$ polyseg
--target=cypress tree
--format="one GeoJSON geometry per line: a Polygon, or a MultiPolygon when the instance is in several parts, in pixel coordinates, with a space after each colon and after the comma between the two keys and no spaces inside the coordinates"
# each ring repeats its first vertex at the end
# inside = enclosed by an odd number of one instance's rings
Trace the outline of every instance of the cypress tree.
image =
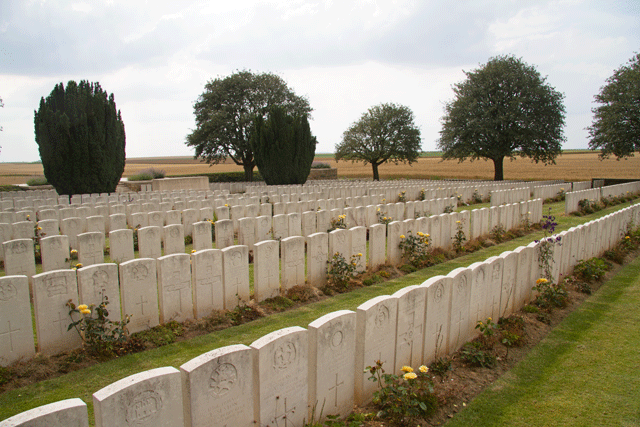
{"type": "Polygon", "coordinates": [[[289,115],[283,107],[274,107],[269,110],[266,119],[260,116],[255,117],[251,141],[258,170],[268,185],[304,184],[308,177],[315,154],[317,140],[311,133],[309,123],[306,115],[289,115]]]}
{"type": "Polygon", "coordinates": [[[114,191],[123,173],[125,164],[125,131],[120,112],[116,107],[113,94],[109,95],[101,88],[99,83],[90,83],[83,80],[78,84],[74,81],[68,81],[66,89],[62,83],[58,84],[47,98],[41,98],[38,110],[34,112],[35,136],[47,181],[54,186],[58,193],[66,195],[110,192],[114,191]]]}

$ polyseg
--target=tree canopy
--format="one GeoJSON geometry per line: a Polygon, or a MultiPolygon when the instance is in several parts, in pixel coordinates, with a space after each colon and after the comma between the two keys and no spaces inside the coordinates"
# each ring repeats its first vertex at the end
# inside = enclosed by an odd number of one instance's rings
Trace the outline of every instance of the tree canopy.
{"type": "Polygon", "coordinates": [[[125,131],[120,111],[116,107],[113,94],[109,95],[101,88],[99,83],[90,83],[83,80],[78,84],[74,81],[68,81],[66,89],[62,83],[57,84],[47,98],[41,98],[39,108],[34,114],[35,140],[38,145],[45,176],[59,194],[71,194],[113,192],[123,174],[125,163],[125,131]]]}
{"type": "Polygon", "coordinates": [[[314,157],[317,141],[311,133],[307,117],[303,115],[294,116],[287,113],[283,107],[278,106],[270,108],[266,119],[261,116],[257,117],[252,135],[251,142],[257,166],[267,185],[304,184],[308,177],[314,157]]]}
{"type": "Polygon", "coordinates": [[[353,123],[343,134],[342,141],[336,145],[335,160],[342,160],[360,161],[372,164],[373,180],[379,180],[378,166],[386,162],[391,161],[397,164],[401,161],[411,163],[416,161],[421,151],[421,144],[420,131],[414,123],[413,113],[408,107],[391,103],[386,103],[371,107],[358,121],[353,123]]]}
{"type": "Polygon", "coordinates": [[[546,83],[535,68],[512,56],[498,56],[489,60],[486,64],[475,70],[465,73],[467,79],[453,86],[455,99],[446,104],[438,146],[443,152],[443,159],[457,159],[461,162],[468,158],[472,160],[483,158],[492,160],[494,164],[494,180],[504,180],[503,158],[528,157],[537,163],[555,163],[555,159],[561,152],[561,147],[565,139],[563,132],[565,113],[563,101],[564,95],[546,83]]]}
{"type": "Polygon", "coordinates": [[[606,80],[607,84],[600,89],[600,93],[594,96],[595,102],[602,105],[592,109],[594,116],[593,123],[588,129],[590,137],[589,147],[594,150],[601,149],[600,158],[607,158],[613,153],[618,159],[635,155],[634,151],[640,150],[640,53],[629,60],[627,64],[614,71],[613,75],[606,80]]]}
{"type": "Polygon", "coordinates": [[[254,119],[259,116],[264,117],[271,106],[281,106],[290,114],[308,117],[312,110],[307,99],[297,95],[290,89],[282,78],[274,74],[269,73],[255,74],[250,71],[245,70],[234,73],[228,77],[211,80],[205,85],[205,89],[194,105],[194,112],[196,120],[196,129],[187,136],[186,145],[195,148],[195,158],[200,158],[211,164],[219,163],[229,157],[237,164],[243,166],[246,180],[252,181],[253,169],[256,164],[250,140],[254,119]]]}

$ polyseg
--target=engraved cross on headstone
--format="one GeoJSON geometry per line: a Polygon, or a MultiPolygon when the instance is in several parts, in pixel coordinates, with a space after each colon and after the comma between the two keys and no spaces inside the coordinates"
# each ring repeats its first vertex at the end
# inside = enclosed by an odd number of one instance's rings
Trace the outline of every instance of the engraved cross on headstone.
{"type": "Polygon", "coordinates": [[[338,406],[338,390],[339,386],[344,385],[344,381],[340,382],[338,382],[338,378],[339,374],[337,373],[335,374],[336,378],[335,381],[335,385],[329,388],[329,391],[335,390],[335,395],[334,408],[338,406]]]}
{"type": "Polygon", "coordinates": [[[176,292],[178,293],[179,303],[179,307],[180,311],[183,311],[183,302],[182,295],[183,291],[188,290],[189,286],[189,280],[185,280],[181,281],[181,276],[179,271],[174,271],[171,277],[170,283],[166,286],[166,291],[171,293],[176,292]]]}
{"type": "Polygon", "coordinates": [[[14,349],[12,339],[12,334],[16,333],[20,331],[20,329],[12,329],[10,320],[7,321],[8,325],[8,329],[7,332],[0,332],[0,337],[2,337],[6,335],[8,335],[10,346],[10,350],[14,352],[14,349]]]}
{"type": "Polygon", "coordinates": [[[141,294],[140,298],[140,302],[136,303],[137,306],[140,306],[140,311],[141,315],[144,315],[144,305],[149,303],[149,301],[145,301],[143,296],[141,294]]]}
{"type": "Polygon", "coordinates": [[[57,316],[57,320],[53,320],[52,324],[53,323],[57,323],[60,327],[60,336],[65,336],[63,335],[67,332],[67,328],[63,322],[67,321],[67,325],[72,320],[68,317],[70,316],[64,314],[63,311],[58,311],[57,316]]]}
{"type": "Polygon", "coordinates": [[[287,398],[284,399],[284,412],[278,415],[278,402],[280,398],[279,396],[276,396],[276,408],[275,415],[272,421],[278,427],[282,426],[279,422],[284,421],[283,427],[288,427],[289,425],[293,425],[293,423],[290,424],[287,415],[290,413],[295,413],[295,405],[292,409],[287,409],[287,398]]]}
{"type": "Polygon", "coordinates": [[[416,334],[422,334],[423,328],[422,322],[418,325],[416,325],[416,313],[417,312],[413,311],[410,313],[411,317],[411,321],[410,321],[407,329],[401,336],[403,340],[402,346],[408,345],[410,349],[409,363],[411,364],[413,360],[413,352],[414,342],[416,334]]]}

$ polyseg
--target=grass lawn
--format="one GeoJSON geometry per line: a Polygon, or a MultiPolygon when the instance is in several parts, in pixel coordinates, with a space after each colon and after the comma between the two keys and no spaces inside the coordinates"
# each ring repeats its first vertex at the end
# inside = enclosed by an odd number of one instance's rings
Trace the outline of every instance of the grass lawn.
{"type": "MultiPolygon", "coordinates": [[[[481,261],[508,250],[512,250],[542,237],[542,233],[538,232],[469,254],[435,266],[386,282],[362,288],[293,310],[259,319],[252,322],[137,354],[132,354],[59,377],[7,392],[0,395],[0,420],[35,407],[60,400],[77,397],[86,402],[89,408],[89,421],[93,425],[92,394],[103,387],[129,375],[150,369],[165,366],[177,367],[195,357],[208,351],[231,344],[248,344],[268,333],[285,327],[296,326],[306,327],[309,323],[325,314],[342,309],[356,310],[357,306],[376,296],[390,294],[406,286],[418,284],[435,275],[445,274],[458,267],[465,267],[477,261],[481,261]]],[[[564,209],[564,202],[544,206],[545,215],[550,205],[552,214],[557,215],[558,231],[598,218],[627,206],[626,204],[608,208],[586,217],[560,216],[564,209]]],[[[636,365],[638,365],[637,348],[638,334],[635,330],[636,336],[636,365]]],[[[637,406],[640,399],[634,399],[637,406]]]]}
{"type": "Polygon", "coordinates": [[[513,426],[640,426],[640,376],[637,371],[640,366],[640,257],[636,259],[627,265],[579,308],[569,316],[518,365],[470,403],[448,423],[446,427],[471,426],[513,426]]]}

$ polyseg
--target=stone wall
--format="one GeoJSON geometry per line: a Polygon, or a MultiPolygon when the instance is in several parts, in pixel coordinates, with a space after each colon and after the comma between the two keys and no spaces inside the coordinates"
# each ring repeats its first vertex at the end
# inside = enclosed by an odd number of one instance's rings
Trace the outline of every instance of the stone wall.
{"type": "Polygon", "coordinates": [[[338,178],[337,172],[337,168],[312,168],[308,177],[308,180],[334,180],[338,178]]]}

